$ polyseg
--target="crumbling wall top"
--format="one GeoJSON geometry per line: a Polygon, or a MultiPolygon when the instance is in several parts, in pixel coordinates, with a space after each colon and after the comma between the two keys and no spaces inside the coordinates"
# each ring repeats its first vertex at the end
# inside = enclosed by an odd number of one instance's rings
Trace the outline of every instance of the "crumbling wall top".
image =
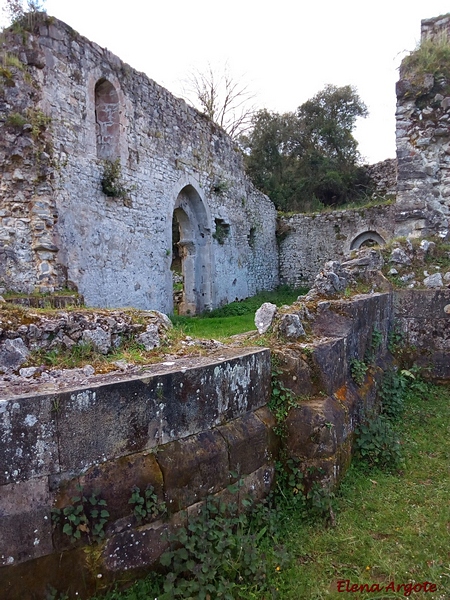
{"type": "Polygon", "coordinates": [[[437,41],[440,39],[450,39],[450,13],[428,19],[426,19],[421,21],[421,41],[429,40],[432,41],[437,41]]]}

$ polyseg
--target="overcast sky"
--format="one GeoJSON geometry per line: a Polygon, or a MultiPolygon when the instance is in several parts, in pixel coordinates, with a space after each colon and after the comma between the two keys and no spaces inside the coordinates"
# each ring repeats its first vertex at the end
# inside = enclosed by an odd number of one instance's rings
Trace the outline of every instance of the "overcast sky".
{"type": "Polygon", "coordinates": [[[398,67],[403,56],[415,48],[420,39],[420,20],[450,12],[449,0],[380,0],[372,2],[361,0],[279,0],[275,2],[260,0],[130,0],[119,2],[112,0],[46,0],[45,5],[48,13],[66,22],[81,34],[118,55],[123,60],[178,95],[182,95],[182,81],[193,68],[204,68],[206,64],[222,65],[227,61],[233,76],[242,78],[255,93],[258,107],[280,112],[293,110],[328,84],[355,86],[369,109],[369,117],[359,122],[356,133],[361,153],[369,163],[395,156],[395,83],[398,78],[398,67]]]}

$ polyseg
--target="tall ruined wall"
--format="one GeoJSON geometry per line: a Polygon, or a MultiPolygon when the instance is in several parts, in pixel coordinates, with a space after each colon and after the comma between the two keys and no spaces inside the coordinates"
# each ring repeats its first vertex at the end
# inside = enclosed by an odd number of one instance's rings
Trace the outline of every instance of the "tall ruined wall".
{"type": "Polygon", "coordinates": [[[393,237],[394,228],[395,205],[381,205],[373,207],[367,207],[316,214],[299,214],[288,217],[280,217],[278,227],[280,266],[280,279],[282,283],[297,287],[304,285],[310,285],[326,261],[340,259],[353,249],[357,249],[363,244],[373,242],[382,243],[393,237]]]}
{"type": "MultiPolygon", "coordinates": [[[[0,271],[0,286],[30,292],[42,283],[42,270],[47,268],[46,286],[75,285],[90,306],[128,306],[172,311],[172,220],[175,211],[180,229],[179,245],[185,270],[186,304],[193,311],[212,307],[254,294],[261,289],[272,289],[278,282],[278,271],[274,207],[268,198],[254,189],[244,174],[242,160],[229,137],[205,117],[142,74],[130,68],[110,52],[81,37],[68,26],[51,18],[39,23],[34,34],[27,33],[24,44],[20,36],[9,35],[10,51],[24,63],[25,74],[34,84],[26,100],[33,110],[48,117],[44,135],[51,136],[49,158],[50,172],[45,174],[44,189],[28,188],[38,161],[18,156],[7,159],[1,192],[0,250],[7,261],[0,271]],[[113,165],[118,158],[122,172],[112,183],[117,197],[107,196],[102,190],[105,159],[113,165]],[[36,232],[45,227],[45,245],[35,243],[36,232]],[[38,261],[36,253],[44,251],[49,255],[45,267],[38,261]],[[19,212],[13,208],[21,201],[19,190],[27,190],[19,212]]],[[[20,68],[12,73],[12,86],[3,88],[2,119],[6,124],[14,111],[25,112],[19,104],[29,91],[15,81],[23,78],[20,68]]],[[[28,128],[13,127],[3,145],[3,156],[12,153],[12,146],[28,144],[32,137],[28,128]]]]}
{"type": "Polygon", "coordinates": [[[1,52],[0,65],[0,286],[23,292],[32,291],[36,288],[45,291],[64,284],[64,275],[57,263],[57,248],[54,242],[54,226],[56,213],[55,196],[56,189],[51,157],[53,149],[48,120],[39,107],[43,97],[41,87],[38,81],[45,63],[33,36],[29,36],[27,46],[23,47],[21,35],[10,37],[11,53],[1,52]]]}
{"type": "MultiPolygon", "coordinates": [[[[397,140],[398,175],[398,223],[396,229],[396,235],[408,235],[414,237],[436,233],[442,236],[447,236],[450,201],[450,90],[448,78],[445,74],[450,72],[450,65],[440,62],[435,69],[414,66],[406,57],[400,69],[400,80],[397,84],[396,136],[397,140]]],[[[450,15],[422,21],[422,43],[433,40],[437,43],[450,39],[450,15]]]]}

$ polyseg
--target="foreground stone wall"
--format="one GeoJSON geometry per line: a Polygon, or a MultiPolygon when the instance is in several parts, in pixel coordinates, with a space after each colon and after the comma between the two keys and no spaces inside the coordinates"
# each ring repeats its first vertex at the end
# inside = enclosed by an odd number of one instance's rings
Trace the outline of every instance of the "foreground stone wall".
{"type": "Polygon", "coordinates": [[[426,369],[425,373],[432,378],[440,380],[450,380],[450,362],[449,358],[450,346],[450,294],[448,289],[443,290],[410,290],[398,291],[395,295],[395,317],[401,330],[405,335],[405,343],[410,347],[414,363],[426,369]]]}
{"type": "Polygon", "coordinates": [[[39,19],[35,32],[8,36],[8,50],[21,61],[21,68],[11,67],[10,85],[1,86],[0,125],[5,134],[0,147],[0,162],[4,172],[1,191],[0,251],[3,258],[0,269],[0,286],[23,292],[64,286],[77,287],[89,305],[106,307],[129,306],[172,312],[172,221],[175,213],[180,234],[179,246],[184,277],[186,311],[194,312],[250,296],[262,289],[271,289],[279,283],[275,228],[275,208],[269,199],[255,189],[245,176],[241,156],[230,139],[219,127],[151,80],[129,67],[108,51],[82,37],[57,19],[39,19]],[[107,196],[102,190],[106,163],[120,167],[111,183],[117,197],[107,196]]]}
{"type": "Polygon", "coordinates": [[[280,266],[280,282],[296,287],[311,284],[324,263],[329,260],[342,258],[353,249],[357,249],[363,244],[374,242],[383,244],[393,236],[395,224],[395,205],[382,205],[373,207],[367,207],[317,214],[299,214],[288,217],[280,217],[278,227],[280,266]]]}
{"type": "MultiPolygon", "coordinates": [[[[398,170],[398,222],[395,235],[417,237],[436,233],[444,237],[448,234],[448,224],[450,201],[450,96],[447,80],[432,73],[423,73],[406,70],[404,62],[400,69],[400,79],[396,87],[397,97],[396,126],[398,170]]],[[[422,41],[449,38],[450,24],[450,15],[422,21],[422,41]]]]}
{"type": "Polygon", "coordinates": [[[69,589],[72,596],[86,594],[85,579],[91,592],[97,575],[86,569],[85,540],[75,546],[60,530],[52,531],[51,506],[65,507],[82,485],[86,496],[98,492],[107,502],[110,515],[106,545],[102,545],[99,573],[107,579],[115,573],[150,565],[156,560],[167,545],[166,530],[187,518],[186,509],[195,505],[208,495],[220,492],[235,480],[229,473],[240,472],[248,492],[252,489],[256,497],[267,494],[273,478],[273,462],[276,450],[271,432],[272,418],[264,407],[268,400],[271,373],[270,356],[268,350],[231,352],[225,349],[212,359],[198,359],[195,366],[188,360],[146,368],[141,377],[72,391],[0,400],[2,446],[0,452],[2,471],[0,477],[0,583],[3,599],[45,597],[45,586],[52,584],[58,589],[69,589]],[[131,488],[136,485],[143,490],[152,483],[160,500],[165,499],[171,519],[169,523],[158,521],[140,526],[132,515],[131,488]]]}
{"type": "MultiPolygon", "coordinates": [[[[44,598],[47,585],[69,593],[70,598],[85,597],[94,590],[100,576],[105,585],[129,572],[134,574],[155,564],[167,545],[167,534],[195,514],[208,494],[219,495],[226,503],[237,500],[226,489],[239,472],[243,482],[242,494],[250,493],[258,500],[270,490],[280,440],[274,434],[275,421],[266,406],[270,396],[271,365],[269,350],[235,350],[222,348],[209,358],[188,359],[146,367],[140,375],[65,391],[25,395],[0,399],[0,434],[3,441],[0,452],[0,589],[7,600],[44,598]],[[57,528],[52,530],[51,507],[65,508],[77,494],[80,484],[87,496],[93,493],[106,500],[110,517],[106,530],[106,538],[99,546],[86,546],[87,538],[75,544],[57,528]],[[146,523],[137,522],[129,502],[133,485],[143,490],[151,483],[159,500],[167,503],[168,519],[157,514],[146,523]]],[[[310,332],[310,341],[278,344],[274,350],[282,383],[298,397],[298,404],[288,412],[284,442],[288,456],[299,459],[309,485],[308,473],[321,471],[323,485],[334,485],[341,479],[351,461],[354,430],[365,414],[377,409],[377,385],[393,361],[388,349],[389,334],[400,324],[408,344],[414,344],[413,356],[432,368],[431,377],[449,380],[448,354],[450,349],[450,290],[405,291],[358,296],[350,300],[321,300],[307,310],[299,303],[289,308],[292,314],[297,310],[310,332]],[[358,387],[350,377],[351,360],[367,361],[368,352],[372,356],[365,380],[358,387]],[[372,343],[372,332],[379,331],[376,348],[372,343]]]]}

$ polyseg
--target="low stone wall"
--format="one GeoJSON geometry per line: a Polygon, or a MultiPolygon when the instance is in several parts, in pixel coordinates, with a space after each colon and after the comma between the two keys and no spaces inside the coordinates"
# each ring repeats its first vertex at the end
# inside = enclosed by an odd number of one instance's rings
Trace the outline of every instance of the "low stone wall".
{"type": "Polygon", "coordinates": [[[273,480],[274,437],[271,433],[272,419],[265,407],[270,393],[271,364],[269,350],[232,352],[224,350],[222,355],[211,359],[198,359],[195,368],[188,361],[150,367],[139,378],[60,393],[0,400],[1,431],[0,474],[0,586],[3,598],[44,598],[47,585],[69,590],[72,597],[94,591],[96,575],[113,578],[115,572],[147,566],[156,560],[167,545],[165,532],[188,517],[186,511],[210,494],[223,492],[235,479],[229,474],[237,472],[244,478],[244,486],[258,497],[267,493],[273,480]],[[79,492],[80,485],[87,498],[95,492],[108,503],[107,542],[98,558],[98,572],[92,573],[86,566],[85,540],[74,544],[58,529],[52,531],[51,507],[66,507],[79,492]],[[169,522],[155,521],[138,527],[130,501],[133,485],[144,491],[148,483],[153,486],[160,500],[165,499],[170,517],[169,522]]]}
{"type": "Polygon", "coordinates": [[[383,242],[393,238],[395,217],[395,205],[379,205],[381,206],[368,207],[317,214],[297,214],[290,217],[279,217],[278,225],[280,276],[281,283],[296,287],[312,284],[315,277],[325,262],[329,260],[338,260],[355,248],[359,248],[362,243],[372,240],[376,242],[383,242]]]}
{"type": "Polygon", "coordinates": [[[411,356],[416,364],[425,368],[425,374],[433,379],[450,381],[450,362],[449,358],[450,346],[450,289],[441,290],[407,290],[395,292],[395,316],[400,329],[404,334],[406,345],[410,348],[411,356]]]}
{"type": "MultiPolygon", "coordinates": [[[[140,375],[80,389],[0,399],[0,545],[0,589],[5,600],[44,598],[47,585],[68,592],[70,598],[88,597],[100,580],[106,584],[157,564],[159,557],[167,546],[167,534],[196,514],[205,498],[214,493],[226,502],[235,501],[226,487],[240,476],[243,481],[242,494],[250,492],[258,500],[270,490],[280,441],[274,433],[275,421],[267,407],[271,391],[271,363],[269,350],[237,350],[221,348],[213,356],[159,364],[144,369],[140,375]],[[94,493],[106,501],[110,516],[105,527],[106,538],[100,545],[88,546],[86,540],[73,543],[59,528],[52,530],[51,507],[67,508],[80,486],[87,497],[94,493]],[[160,502],[166,501],[168,519],[157,514],[146,523],[136,521],[130,502],[133,485],[142,489],[151,483],[160,502]]],[[[320,473],[324,485],[336,485],[351,462],[354,430],[366,413],[377,409],[377,386],[393,359],[388,349],[390,334],[399,326],[422,364],[432,365],[434,378],[450,379],[448,356],[450,345],[450,290],[404,291],[357,296],[349,300],[328,300],[291,306],[290,312],[300,314],[312,341],[280,341],[273,350],[282,383],[298,397],[297,405],[288,411],[284,441],[288,456],[298,459],[305,473],[320,473]],[[370,367],[361,386],[354,383],[349,372],[352,359],[364,361],[370,353],[370,367]],[[371,342],[374,331],[378,331],[376,346],[371,342]]]]}

